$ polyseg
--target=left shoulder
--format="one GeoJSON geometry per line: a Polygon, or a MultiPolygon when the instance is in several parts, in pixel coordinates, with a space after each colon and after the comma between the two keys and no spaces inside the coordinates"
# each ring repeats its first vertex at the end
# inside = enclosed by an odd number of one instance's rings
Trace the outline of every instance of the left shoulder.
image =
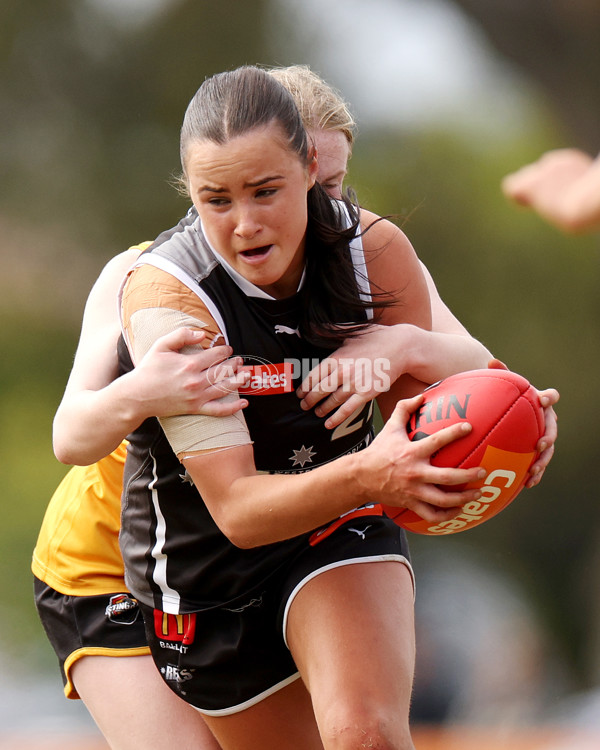
{"type": "Polygon", "coordinates": [[[373,291],[378,292],[384,291],[393,294],[397,297],[399,304],[382,310],[380,323],[393,324],[400,322],[411,322],[425,328],[430,328],[431,322],[430,300],[426,281],[421,264],[411,243],[405,233],[390,221],[365,210],[361,210],[362,241],[369,280],[373,291]]]}
{"type": "Polygon", "coordinates": [[[377,250],[382,250],[392,243],[394,252],[408,252],[414,254],[414,250],[406,234],[397,226],[389,220],[379,216],[371,212],[361,208],[360,213],[360,225],[365,249],[371,253],[377,250]]]}

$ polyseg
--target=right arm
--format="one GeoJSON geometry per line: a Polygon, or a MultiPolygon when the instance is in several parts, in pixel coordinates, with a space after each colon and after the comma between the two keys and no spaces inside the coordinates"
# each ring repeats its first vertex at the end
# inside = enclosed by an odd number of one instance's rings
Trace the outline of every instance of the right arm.
{"type": "Polygon", "coordinates": [[[464,504],[482,496],[479,490],[454,491],[452,486],[472,482],[481,477],[481,468],[461,469],[433,467],[429,459],[432,454],[471,428],[464,423],[456,424],[420,441],[410,442],[406,430],[406,421],[424,398],[420,395],[413,399],[399,401],[385,426],[371,445],[364,450],[343,456],[306,472],[290,475],[257,473],[251,446],[241,446],[219,451],[212,451],[184,458],[183,462],[219,528],[237,547],[250,548],[283,540],[312,530],[365,503],[379,503],[410,508],[429,523],[452,519],[464,504]],[[438,486],[445,485],[446,491],[438,486]]]}
{"type": "MultiPolygon", "coordinates": [[[[216,383],[219,378],[218,365],[231,355],[230,347],[221,346],[189,356],[181,354],[181,348],[195,345],[204,338],[204,332],[184,328],[158,340],[135,370],[118,377],[117,344],[121,331],[117,297],[121,282],[130,266],[138,257],[139,249],[123,252],[108,262],[91,290],[85,308],[80,338],[70,376],[53,424],[53,445],[56,456],[63,463],[84,465],[93,463],[113,451],[127,435],[139,426],[147,417],[187,413],[229,414],[245,406],[245,400],[221,402],[223,391],[216,383]]],[[[234,373],[241,362],[236,360],[230,363],[229,374],[234,376],[222,383],[230,390],[238,383],[234,373]]]]}

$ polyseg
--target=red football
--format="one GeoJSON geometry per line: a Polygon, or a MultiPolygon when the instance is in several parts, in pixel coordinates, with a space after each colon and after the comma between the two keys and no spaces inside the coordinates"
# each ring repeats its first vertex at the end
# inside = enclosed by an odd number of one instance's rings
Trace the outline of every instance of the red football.
{"type": "Polygon", "coordinates": [[[465,503],[460,514],[452,520],[436,523],[427,522],[415,513],[407,509],[384,506],[385,512],[399,525],[413,532],[430,535],[446,535],[470,529],[490,519],[510,504],[523,488],[530,468],[537,455],[536,446],[545,429],[543,410],[536,391],[524,377],[510,371],[498,369],[482,369],[456,374],[426,389],[424,403],[411,416],[406,428],[411,440],[418,440],[460,421],[469,421],[473,429],[469,434],[454,441],[433,454],[431,461],[434,466],[464,468],[482,466],[487,472],[485,479],[455,488],[462,490],[465,486],[482,489],[481,500],[465,503]]]}

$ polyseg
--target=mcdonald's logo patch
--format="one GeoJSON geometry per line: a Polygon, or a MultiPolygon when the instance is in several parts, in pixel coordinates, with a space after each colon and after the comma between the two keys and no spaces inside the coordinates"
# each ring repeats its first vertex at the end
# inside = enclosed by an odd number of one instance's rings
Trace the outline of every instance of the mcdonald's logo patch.
{"type": "Polygon", "coordinates": [[[184,614],[170,614],[154,609],[154,624],[156,637],[167,641],[189,645],[194,642],[196,625],[196,613],[184,614]]]}

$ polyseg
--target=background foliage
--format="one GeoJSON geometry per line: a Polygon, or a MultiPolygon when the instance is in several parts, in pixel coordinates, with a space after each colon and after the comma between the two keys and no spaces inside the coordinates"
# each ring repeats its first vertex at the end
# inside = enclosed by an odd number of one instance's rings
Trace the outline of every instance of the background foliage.
{"type": "MultiPolygon", "coordinates": [[[[169,184],[178,167],[177,131],[187,102],[206,75],[248,62],[271,64],[308,63],[330,80],[321,51],[307,44],[303,55],[298,50],[301,35],[285,6],[269,0],[173,1],[143,23],[139,16],[118,20],[97,2],[86,0],[4,0],[0,9],[0,227],[3,236],[0,257],[0,466],[4,510],[0,533],[0,645],[44,642],[31,601],[30,556],[47,500],[65,470],[52,456],[51,421],[69,371],[85,297],[102,265],[111,255],[172,225],[187,207],[169,184]]],[[[497,356],[541,387],[556,386],[561,392],[558,452],[543,483],[496,520],[461,540],[413,539],[416,555],[426,555],[435,543],[451,557],[456,544],[467,544],[493,564],[514,570],[568,657],[578,686],[590,685],[598,678],[600,607],[598,594],[600,518],[597,483],[597,373],[600,367],[599,328],[600,322],[598,238],[567,238],[503,201],[498,187],[502,176],[547,148],[571,144],[598,151],[600,58],[596,41],[600,15],[596,2],[488,1],[459,3],[489,37],[490,50],[510,61],[525,91],[534,91],[533,112],[514,133],[479,133],[442,121],[422,127],[377,128],[364,112],[349,180],[366,206],[380,213],[395,215],[433,274],[448,306],[497,356]]],[[[43,648],[31,652],[34,665],[51,659],[43,648]]]]}

